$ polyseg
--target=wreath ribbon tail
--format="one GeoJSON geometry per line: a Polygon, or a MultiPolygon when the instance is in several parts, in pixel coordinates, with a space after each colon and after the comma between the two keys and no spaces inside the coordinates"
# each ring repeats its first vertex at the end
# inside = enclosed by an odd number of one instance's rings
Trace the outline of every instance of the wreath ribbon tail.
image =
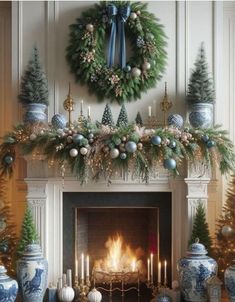
{"type": "Polygon", "coordinates": [[[116,41],[117,26],[116,23],[117,7],[114,5],[110,5],[107,7],[107,11],[110,19],[111,24],[112,24],[108,50],[108,62],[107,64],[109,68],[113,66],[114,64],[115,53],[116,41]]]}
{"type": "Polygon", "coordinates": [[[127,7],[120,8],[119,24],[118,24],[120,44],[119,57],[119,64],[122,69],[124,69],[126,66],[126,52],[125,33],[125,23],[127,20],[129,16],[131,11],[130,6],[125,6],[127,7]]]}

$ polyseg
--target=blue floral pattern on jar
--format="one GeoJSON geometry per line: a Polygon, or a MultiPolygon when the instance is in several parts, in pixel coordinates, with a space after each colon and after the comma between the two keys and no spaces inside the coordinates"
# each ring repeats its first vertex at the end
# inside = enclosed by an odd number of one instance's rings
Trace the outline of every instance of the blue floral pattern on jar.
{"type": "Polygon", "coordinates": [[[16,298],[18,291],[18,284],[15,280],[11,278],[7,275],[6,274],[7,271],[6,271],[5,267],[0,265],[0,302],[14,302],[16,298]]]}
{"type": "Polygon", "coordinates": [[[231,302],[235,302],[235,261],[233,261],[234,263],[225,270],[224,277],[225,287],[227,291],[231,302]]]}

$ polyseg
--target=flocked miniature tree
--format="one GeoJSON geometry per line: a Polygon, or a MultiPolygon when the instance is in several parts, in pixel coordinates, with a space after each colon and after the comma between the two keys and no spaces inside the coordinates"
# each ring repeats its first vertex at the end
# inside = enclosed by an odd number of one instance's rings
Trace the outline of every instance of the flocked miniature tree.
{"type": "Polygon", "coordinates": [[[218,262],[220,276],[224,271],[232,262],[235,258],[235,175],[233,175],[230,182],[229,187],[227,191],[227,199],[223,207],[222,213],[219,219],[218,218],[216,237],[215,252],[215,256],[218,262]]]}
{"type": "Polygon", "coordinates": [[[114,122],[110,106],[108,105],[110,104],[106,104],[102,119],[102,122],[100,122],[104,125],[107,125],[111,127],[115,126],[114,125],[114,122]]]}
{"type": "Polygon", "coordinates": [[[21,235],[20,239],[18,243],[17,250],[17,255],[20,256],[24,251],[26,246],[29,244],[38,242],[38,236],[33,218],[30,208],[27,206],[24,217],[21,230],[21,235]]]}
{"type": "Polygon", "coordinates": [[[48,90],[48,84],[46,75],[42,67],[41,63],[39,59],[39,53],[37,47],[34,47],[33,50],[32,57],[29,62],[26,68],[22,77],[20,90],[19,100],[24,104],[34,103],[38,103],[48,105],[48,99],[49,95],[48,90]]]}
{"type": "Polygon", "coordinates": [[[138,126],[143,127],[143,123],[142,118],[140,112],[138,112],[136,117],[135,121],[138,126]]]}
{"type": "Polygon", "coordinates": [[[118,118],[117,123],[117,127],[126,126],[128,125],[128,117],[125,105],[123,104],[122,104],[120,112],[118,118]]]}
{"type": "Polygon", "coordinates": [[[195,63],[195,67],[191,75],[188,86],[188,90],[187,99],[190,104],[197,103],[212,103],[214,102],[215,94],[214,89],[213,80],[209,71],[208,64],[206,58],[204,44],[202,42],[197,59],[195,63]]]}
{"type": "Polygon", "coordinates": [[[15,252],[17,237],[16,237],[14,220],[11,212],[11,208],[7,201],[6,200],[5,191],[6,189],[5,182],[6,181],[1,178],[0,179],[0,260],[6,268],[8,272],[8,273],[12,274],[14,270],[13,267],[13,260],[15,252]]]}
{"type": "Polygon", "coordinates": [[[192,231],[191,238],[189,242],[189,244],[191,244],[195,242],[197,238],[201,241],[199,242],[202,243],[206,248],[208,252],[208,254],[211,254],[212,250],[212,240],[210,236],[208,224],[206,220],[206,216],[205,209],[202,203],[200,201],[199,203],[196,210],[196,214],[194,218],[194,222],[192,231]]]}

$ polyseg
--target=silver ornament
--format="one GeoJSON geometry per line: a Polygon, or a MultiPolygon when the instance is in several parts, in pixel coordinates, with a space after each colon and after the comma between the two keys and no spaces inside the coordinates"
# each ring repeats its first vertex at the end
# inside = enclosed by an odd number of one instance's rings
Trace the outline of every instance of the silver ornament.
{"type": "Polygon", "coordinates": [[[135,20],[137,18],[137,14],[134,12],[133,11],[130,15],[130,19],[135,20]]]}
{"type": "Polygon", "coordinates": [[[33,132],[30,136],[30,140],[32,141],[36,139],[37,137],[38,136],[34,133],[33,132]]]}
{"type": "Polygon", "coordinates": [[[117,158],[119,155],[119,150],[115,148],[114,148],[112,149],[111,149],[110,153],[110,157],[113,159],[117,158]]]}
{"type": "Polygon", "coordinates": [[[227,225],[226,225],[222,227],[221,232],[224,237],[229,237],[233,235],[234,231],[231,226],[227,225]]]}
{"type": "Polygon", "coordinates": [[[128,151],[126,152],[133,153],[137,150],[137,144],[136,143],[132,141],[128,141],[125,145],[125,149],[128,151]]]}
{"type": "Polygon", "coordinates": [[[142,65],[142,69],[145,70],[149,70],[151,68],[151,64],[148,62],[144,62],[142,65]]]}
{"type": "Polygon", "coordinates": [[[83,146],[80,150],[80,152],[82,155],[86,155],[88,151],[88,149],[84,147],[83,146]]]}
{"type": "Polygon", "coordinates": [[[133,69],[132,67],[131,73],[133,77],[139,77],[141,74],[141,70],[139,68],[135,67],[133,69]]]}
{"type": "Polygon", "coordinates": [[[69,153],[71,157],[76,157],[78,154],[78,150],[74,148],[72,148],[69,153]]]}
{"type": "Polygon", "coordinates": [[[86,26],[86,30],[89,32],[93,32],[94,30],[94,26],[91,24],[87,24],[86,26]]]}

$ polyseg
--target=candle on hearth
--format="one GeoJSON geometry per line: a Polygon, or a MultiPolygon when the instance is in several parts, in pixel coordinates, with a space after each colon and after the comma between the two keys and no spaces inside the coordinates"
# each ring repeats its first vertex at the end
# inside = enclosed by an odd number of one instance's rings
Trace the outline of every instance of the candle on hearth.
{"type": "Polygon", "coordinates": [[[88,106],[88,117],[90,117],[91,113],[91,108],[92,107],[88,106]]]}
{"type": "Polygon", "coordinates": [[[67,269],[67,285],[70,287],[72,287],[72,270],[71,269],[67,269]]]}
{"type": "Polygon", "coordinates": [[[158,265],[158,283],[161,284],[161,262],[159,262],[158,265]]]}
{"type": "Polygon", "coordinates": [[[75,277],[78,277],[78,259],[76,259],[75,262],[75,277]]]}
{"type": "Polygon", "coordinates": [[[82,252],[81,259],[81,279],[85,280],[84,279],[84,255],[82,252]]]}
{"type": "Polygon", "coordinates": [[[150,281],[150,260],[148,257],[147,262],[147,281],[150,281]]]}
{"type": "Polygon", "coordinates": [[[152,107],[150,106],[148,106],[148,116],[151,117],[152,113],[152,107]]]}
{"type": "Polygon", "coordinates": [[[168,284],[167,283],[167,262],[165,259],[164,264],[164,285],[168,284]]]}
{"type": "Polygon", "coordinates": [[[153,253],[151,253],[150,258],[150,273],[151,283],[153,283],[153,253]]]}
{"type": "Polygon", "coordinates": [[[89,255],[87,255],[86,262],[86,276],[89,277],[89,255]]]}

